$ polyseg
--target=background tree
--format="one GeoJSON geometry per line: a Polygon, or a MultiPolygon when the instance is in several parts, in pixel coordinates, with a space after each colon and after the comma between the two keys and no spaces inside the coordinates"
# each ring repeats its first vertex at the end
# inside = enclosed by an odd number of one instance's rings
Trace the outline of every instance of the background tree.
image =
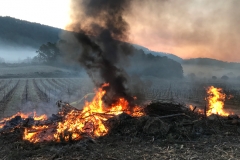
{"type": "Polygon", "coordinates": [[[220,78],[223,80],[228,80],[230,78],[228,76],[224,75],[220,78]]]}
{"type": "Polygon", "coordinates": [[[216,76],[212,76],[213,81],[214,80],[217,80],[217,77],[216,76]]]}
{"type": "Polygon", "coordinates": [[[46,44],[44,44],[40,46],[39,50],[35,51],[38,53],[37,58],[40,62],[49,63],[54,63],[59,62],[59,61],[61,58],[61,53],[57,46],[57,45],[58,44],[49,42],[46,44]]]}

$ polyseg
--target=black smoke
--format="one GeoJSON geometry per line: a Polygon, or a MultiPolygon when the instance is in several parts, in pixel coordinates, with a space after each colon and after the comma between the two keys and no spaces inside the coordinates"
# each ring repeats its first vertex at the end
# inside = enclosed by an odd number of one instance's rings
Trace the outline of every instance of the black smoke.
{"type": "Polygon", "coordinates": [[[126,60],[128,56],[132,54],[132,47],[128,44],[124,42],[128,39],[128,34],[129,28],[128,24],[124,19],[124,14],[128,9],[130,2],[129,0],[72,0],[72,8],[71,12],[72,22],[67,28],[74,31],[74,35],[80,45],[77,56],[72,56],[72,58],[76,58],[80,64],[84,67],[96,86],[99,87],[104,83],[109,83],[110,85],[103,88],[106,92],[104,99],[106,104],[111,104],[115,102],[118,98],[124,98],[132,105],[134,100],[128,88],[128,76],[125,71],[121,68],[119,63],[122,58],[126,60]]]}

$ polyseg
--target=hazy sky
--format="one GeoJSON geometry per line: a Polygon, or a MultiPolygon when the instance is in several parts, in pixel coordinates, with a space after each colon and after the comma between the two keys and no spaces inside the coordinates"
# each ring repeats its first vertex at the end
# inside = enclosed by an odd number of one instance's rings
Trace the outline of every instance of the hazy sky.
{"type": "MultiPolygon", "coordinates": [[[[188,58],[205,57],[228,61],[240,62],[240,48],[238,44],[240,40],[240,0],[142,0],[133,0],[131,8],[128,8],[125,16],[130,26],[130,34],[129,41],[146,47],[152,50],[172,53],[183,58],[188,58]]],[[[70,0],[0,0],[0,16],[10,16],[30,21],[44,24],[56,27],[63,28],[70,22],[70,14],[70,0]]]]}

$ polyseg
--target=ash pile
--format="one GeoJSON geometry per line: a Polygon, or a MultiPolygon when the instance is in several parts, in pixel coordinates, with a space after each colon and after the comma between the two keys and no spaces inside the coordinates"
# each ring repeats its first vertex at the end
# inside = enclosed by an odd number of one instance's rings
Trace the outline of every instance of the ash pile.
{"type": "MultiPolygon", "coordinates": [[[[154,102],[143,108],[146,115],[139,117],[133,117],[126,113],[123,113],[110,118],[104,122],[105,126],[110,130],[104,137],[110,137],[114,136],[127,137],[131,138],[136,137],[143,139],[147,138],[168,140],[177,141],[193,141],[204,136],[215,135],[213,134],[230,135],[240,135],[240,118],[236,115],[224,116],[215,115],[207,116],[199,113],[184,106],[184,105],[169,103],[154,102]]],[[[55,114],[48,118],[43,120],[37,120],[32,117],[23,118],[22,116],[18,115],[1,122],[0,137],[12,141],[27,140],[24,138],[24,133],[27,129],[29,133],[38,134],[38,137],[42,138],[42,142],[46,142],[53,141],[54,132],[56,131],[58,122],[61,122],[66,114],[74,110],[81,112],[67,103],[61,103],[60,108],[61,113],[55,114]]],[[[91,127],[86,128],[86,132],[81,133],[82,138],[76,140],[89,139],[89,138],[93,140],[97,138],[88,133],[91,127]]],[[[75,140],[71,136],[68,140],[71,142],[75,140]]],[[[66,142],[66,139],[62,138],[59,142],[66,142]]],[[[72,133],[66,133],[65,137],[74,134],[72,133]]]]}

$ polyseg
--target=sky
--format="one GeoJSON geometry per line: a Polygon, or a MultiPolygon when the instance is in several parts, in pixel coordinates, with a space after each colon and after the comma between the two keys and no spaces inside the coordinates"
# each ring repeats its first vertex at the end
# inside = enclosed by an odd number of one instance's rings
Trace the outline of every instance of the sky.
{"type": "MultiPolygon", "coordinates": [[[[203,57],[212,58],[225,61],[240,62],[240,47],[237,45],[240,40],[240,0],[157,0],[145,0],[143,1],[133,0],[130,8],[127,8],[124,17],[130,25],[129,42],[141,45],[155,51],[159,51],[168,53],[172,53],[182,58],[194,58],[203,57]]],[[[70,0],[0,0],[0,16],[9,16],[33,22],[39,23],[64,29],[71,20],[70,17],[71,13],[70,0]]]]}
{"type": "Polygon", "coordinates": [[[66,25],[69,21],[70,0],[0,0],[0,16],[7,16],[14,17],[20,19],[43,24],[59,28],[65,28],[66,25]]]}

